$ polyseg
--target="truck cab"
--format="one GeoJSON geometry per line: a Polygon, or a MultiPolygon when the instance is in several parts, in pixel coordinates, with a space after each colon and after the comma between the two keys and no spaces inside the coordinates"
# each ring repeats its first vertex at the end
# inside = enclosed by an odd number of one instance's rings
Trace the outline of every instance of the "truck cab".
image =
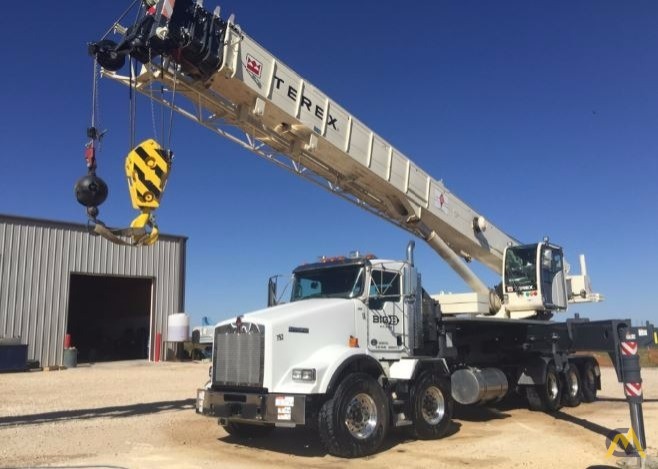
{"type": "Polygon", "coordinates": [[[255,386],[277,392],[325,393],[330,385],[331,377],[341,362],[354,357],[368,357],[377,362],[395,361],[412,355],[422,337],[420,324],[422,311],[420,281],[416,268],[407,261],[390,261],[356,254],[348,257],[323,257],[318,262],[299,266],[293,272],[290,301],[224,321],[216,326],[214,350],[216,357],[213,370],[213,383],[219,386],[255,386]]]}
{"type": "MultiPolygon", "coordinates": [[[[434,352],[428,344],[435,343],[423,331],[423,323],[435,325],[426,330],[435,330],[439,312],[436,304],[422,288],[420,276],[413,264],[413,241],[407,251],[407,259],[403,261],[382,260],[372,256],[323,257],[317,262],[294,268],[290,301],[220,322],[215,329],[211,378],[205,389],[199,391],[198,412],[218,416],[220,422],[230,433],[253,436],[271,431],[275,427],[306,425],[322,430],[331,415],[352,415],[344,436],[324,434],[323,442],[339,451],[347,440],[352,444],[350,454],[363,455],[371,451],[377,431],[383,439],[389,421],[398,414],[407,421],[413,410],[394,412],[391,405],[395,398],[388,384],[398,379],[409,379],[415,368],[417,355],[434,352]],[[352,396],[345,403],[345,392],[352,396]]],[[[425,399],[431,421],[442,429],[449,417],[445,407],[450,398],[445,366],[425,381],[432,394],[425,399]]],[[[270,283],[270,299],[277,289],[270,283]]]]}
{"type": "Polygon", "coordinates": [[[317,263],[299,266],[294,270],[291,297],[291,303],[318,298],[340,298],[355,301],[355,312],[352,342],[369,351],[378,359],[384,359],[392,355],[396,359],[401,356],[410,354],[414,348],[417,325],[416,310],[416,297],[419,292],[417,274],[415,268],[407,262],[394,261],[378,259],[373,256],[360,256],[356,254],[351,257],[323,258],[317,263]]]}

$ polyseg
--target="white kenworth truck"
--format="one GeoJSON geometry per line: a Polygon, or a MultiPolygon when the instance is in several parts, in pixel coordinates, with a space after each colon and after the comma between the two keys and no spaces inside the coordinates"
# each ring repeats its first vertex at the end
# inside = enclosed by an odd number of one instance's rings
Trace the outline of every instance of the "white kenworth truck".
{"type": "MultiPolygon", "coordinates": [[[[547,240],[527,245],[504,233],[384,139],[247,35],[235,22],[193,0],[141,0],[135,24],[125,27],[115,22],[104,38],[88,46],[103,75],[131,88],[131,100],[139,93],[228,139],[272,163],[322,187],[422,239],[463,278],[471,293],[431,296],[422,285],[410,243],[404,261],[389,261],[357,255],[300,266],[294,272],[290,302],[276,305],[276,282],[270,282],[268,308],[222,321],[215,328],[210,382],[198,391],[197,412],[216,417],[232,435],[248,437],[265,435],[276,427],[306,426],[317,429],[329,453],[354,458],[377,451],[390,428],[408,426],[418,438],[440,438],[448,430],[454,404],[475,405],[500,400],[513,393],[524,395],[531,409],[549,411],[594,400],[601,381],[595,359],[574,354],[584,350],[609,352],[629,403],[631,424],[642,449],[646,446],[642,413],[642,386],[637,349],[655,338],[653,326],[632,327],[629,320],[590,321],[576,317],[563,322],[551,322],[553,314],[565,311],[569,304],[602,300],[593,292],[582,256],[580,274],[572,273],[560,247],[547,240]],[[490,289],[467,265],[476,260],[500,275],[500,285],[490,289]],[[131,66],[122,74],[128,56],[131,66]]],[[[143,169],[134,197],[147,210],[139,216],[152,221],[153,200],[165,188],[147,176],[148,170],[161,169],[147,156],[134,162],[143,169]]],[[[94,184],[82,196],[94,221],[101,198],[94,184]]],[[[88,132],[91,151],[102,136],[93,125],[88,132]]],[[[95,178],[96,164],[92,157],[87,166],[95,178]]]]}
{"type": "MultiPolygon", "coordinates": [[[[291,299],[289,303],[274,305],[277,290],[270,281],[269,298],[270,307],[219,323],[215,329],[211,380],[197,394],[197,412],[217,417],[228,433],[240,437],[265,436],[276,427],[307,426],[317,431],[329,454],[352,458],[376,452],[390,428],[407,426],[418,439],[439,439],[449,428],[455,402],[464,405],[477,405],[500,400],[511,394],[522,394],[532,410],[551,411],[594,401],[600,386],[600,371],[594,357],[574,355],[575,350],[613,350],[619,343],[616,330],[629,327],[626,321],[591,322],[575,318],[559,324],[542,320],[515,320],[466,316],[452,317],[441,313],[440,303],[422,287],[421,276],[414,263],[412,241],[403,262],[356,255],[330,258],[297,267],[293,274],[291,299]]],[[[521,285],[533,285],[530,296],[541,292],[541,280],[532,274],[508,281],[521,291],[521,285]]],[[[510,247],[511,252],[541,252],[547,245],[510,247]]],[[[639,334],[650,339],[653,333],[648,325],[639,334]]],[[[534,260],[530,271],[537,272],[534,260]]]]}

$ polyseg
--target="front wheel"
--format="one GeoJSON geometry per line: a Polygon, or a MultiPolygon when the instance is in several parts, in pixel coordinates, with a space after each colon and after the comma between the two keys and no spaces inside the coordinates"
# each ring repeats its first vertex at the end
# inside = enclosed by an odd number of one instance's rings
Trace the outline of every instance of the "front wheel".
{"type": "Polygon", "coordinates": [[[437,439],[443,437],[447,431],[450,424],[453,412],[453,402],[448,380],[434,372],[429,371],[422,374],[412,387],[410,397],[411,412],[410,416],[413,422],[413,432],[415,437],[419,439],[437,439]]]}
{"type": "Polygon", "coordinates": [[[359,457],[375,453],[381,445],[386,435],[389,424],[389,415],[386,395],[381,387],[375,379],[364,373],[355,373],[347,376],[339,385],[333,397],[325,402],[320,409],[319,418],[319,436],[324,446],[329,453],[335,456],[350,458],[359,457]]]}

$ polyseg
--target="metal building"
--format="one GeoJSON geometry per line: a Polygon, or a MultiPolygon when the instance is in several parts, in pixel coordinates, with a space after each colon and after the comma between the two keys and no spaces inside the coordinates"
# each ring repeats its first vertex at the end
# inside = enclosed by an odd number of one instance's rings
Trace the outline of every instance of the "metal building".
{"type": "Polygon", "coordinates": [[[135,247],[115,245],[98,236],[90,235],[84,225],[4,215],[0,215],[0,337],[20,337],[21,343],[28,345],[28,359],[38,360],[41,366],[62,365],[65,334],[71,334],[72,345],[78,348],[79,361],[98,361],[155,357],[156,334],[161,333],[165,343],[168,316],[184,311],[185,257],[187,237],[162,235],[155,245],[147,247],[135,247]]]}

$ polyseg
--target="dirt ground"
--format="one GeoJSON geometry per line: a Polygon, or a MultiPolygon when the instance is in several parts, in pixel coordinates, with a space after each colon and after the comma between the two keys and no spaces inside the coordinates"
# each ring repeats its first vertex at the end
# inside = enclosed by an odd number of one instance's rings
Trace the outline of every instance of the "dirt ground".
{"type": "MultiPolygon", "coordinates": [[[[622,390],[610,368],[603,368],[603,388],[597,402],[563,410],[554,415],[536,413],[511,405],[498,408],[473,408],[460,410],[456,416],[450,436],[437,441],[414,441],[398,430],[389,436],[384,450],[374,456],[359,460],[344,460],[325,454],[316,436],[302,429],[278,429],[269,438],[240,441],[226,434],[214,419],[194,414],[195,389],[207,380],[208,363],[152,363],[134,361],[83,366],[63,371],[0,374],[0,467],[153,468],[261,468],[274,466],[323,468],[344,467],[410,468],[470,466],[481,467],[569,467],[614,466],[625,458],[607,457],[606,436],[612,429],[629,427],[629,414],[622,390]]],[[[647,369],[643,371],[645,397],[644,412],[649,455],[656,457],[658,445],[658,369],[647,369]]]]}

